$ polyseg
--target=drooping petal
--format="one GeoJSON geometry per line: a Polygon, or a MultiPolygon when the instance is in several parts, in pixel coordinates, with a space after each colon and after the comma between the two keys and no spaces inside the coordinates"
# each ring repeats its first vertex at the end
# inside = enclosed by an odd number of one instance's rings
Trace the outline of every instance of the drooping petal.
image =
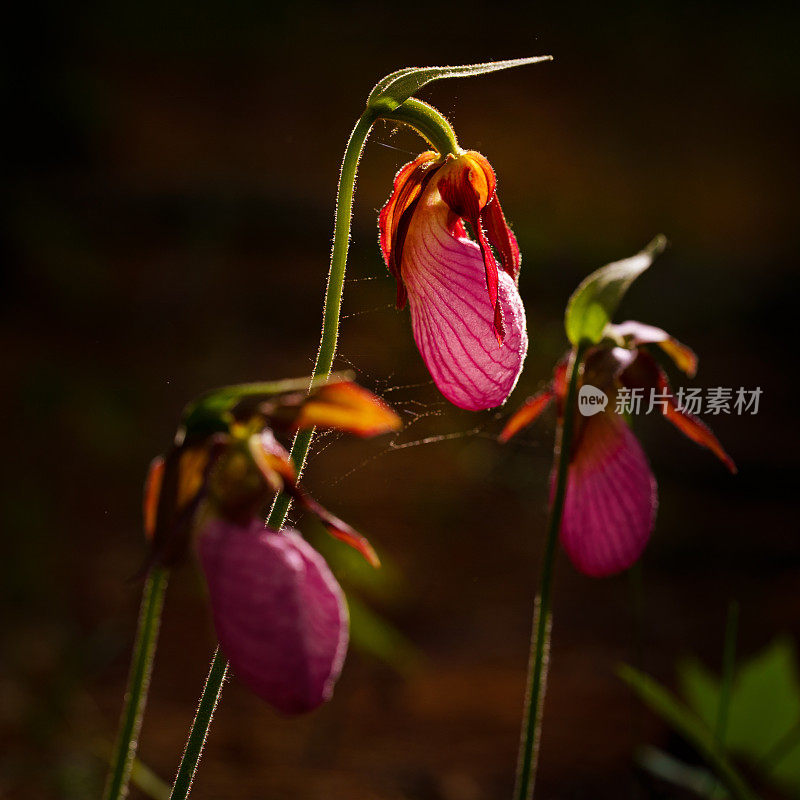
{"type": "Polygon", "coordinates": [[[659,405],[665,417],[690,439],[712,451],[722,463],[734,474],[738,471],[733,461],[709,427],[694,415],[680,408],[666,374],[651,354],[640,349],[635,360],[620,376],[621,382],[629,388],[644,387],[652,390],[657,393],[660,399],[659,405]]]}
{"type": "Polygon", "coordinates": [[[402,268],[409,299],[414,337],[436,385],[445,397],[460,408],[476,410],[498,406],[507,399],[520,374],[527,349],[524,308],[513,277],[504,272],[499,272],[497,294],[506,332],[502,347],[497,343],[495,309],[486,288],[486,270],[481,249],[476,243],[460,235],[451,210],[438,193],[438,172],[436,177],[429,183],[414,212],[405,240],[402,268]]]}
{"type": "Polygon", "coordinates": [[[647,344],[656,344],[666,353],[679,369],[690,377],[694,377],[697,371],[698,359],[695,353],[687,346],[677,340],[662,329],[635,321],[628,321],[618,324],[610,324],[607,329],[608,336],[625,342],[627,347],[634,348],[647,344]]]}
{"type": "Polygon", "coordinates": [[[500,442],[505,443],[521,430],[534,422],[541,414],[555,395],[552,389],[547,389],[529,398],[508,420],[499,437],[500,442]]]}
{"type": "Polygon", "coordinates": [[[727,468],[732,474],[736,474],[738,470],[733,460],[725,450],[716,436],[707,425],[694,415],[679,409],[674,397],[669,400],[664,412],[664,416],[687,437],[698,444],[709,449],[727,468]]]}
{"type": "Polygon", "coordinates": [[[324,560],[300,535],[291,530],[272,532],[255,519],[247,526],[239,526],[217,519],[209,522],[199,537],[199,554],[207,581],[216,632],[223,650],[238,678],[257,695],[285,714],[297,714],[312,710],[329,699],[344,662],[348,639],[348,616],[342,591],[324,560]]]}
{"type": "Polygon", "coordinates": [[[668,399],[663,408],[663,416],[690,439],[696,443],[710,450],[726,467],[733,474],[739,472],[733,460],[711,429],[696,416],[680,408],[673,393],[666,374],[659,367],[658,388],[661,393],[668,394],[668,399]]]}
{"type": "Polygon", "coordinates": [[[379,243],[387,267],[397,282],[397,307],[404,308],[406,300],[406,294],[401,274],[402,249],[409,220],[415,206],[427,182],[435,171],[436,162],[441,158],[435,151],[426,151],[412,161],[402,167],[395,176],[392,195],[382,209],[379,216],[379,243]]]}
{"type": "Polygon", "coordinates": [[[501,262],[500,266],[517,281],[521,266],[521,253],[515,236],[508,224],[503,213],[497,193],[481,212],[481,219],[485,227],[488,240],[500,255],[501,262]]]}
{"type": "Polygon", "coordinates": [[[380,567],[380,559],[367,539],[346,523],[331,513],[309,495],[298,483],[296,473],[289,454],[277,440],[269,428],[251,436],[248,441],[248,447],[255,463],[268,486],[275,492],[283,491],[295,501],[300,507],[309,511],[317,517],[331,535],[355,549],[374,567],[380,567]]]}
{"type": "Polygon", "coordinates": [[[573,445],[573,457],[570,465],[561,531],[561,541],[575,567],[589,576],[600,577],[612,575],[630,567],[641,555],[653,528],[657,503],[657,486],[645,455],[638,441],[622,417],[607,411],[586,419],[580,437],[573,445]]]}
{"type": "Polygon", "coordinates": [[[372,567],[379,568],[381,564],[379,557],[367,538],[336,516],[300,490],[301,494],[300,503],[318,518],[332,536],[347,544],[359,552],[372,567]]]}

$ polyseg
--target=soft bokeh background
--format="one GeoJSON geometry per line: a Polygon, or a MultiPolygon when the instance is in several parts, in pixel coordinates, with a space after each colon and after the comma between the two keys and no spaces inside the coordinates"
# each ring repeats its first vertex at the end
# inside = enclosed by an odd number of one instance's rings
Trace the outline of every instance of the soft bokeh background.
{"type": "MultiPolygon", "coordinates": [[[[661,486],[658,526],[642,565],[640,594],[628,576],[598,582],[582,577],[559,555],[553,652],[540,775],[541,798],[663,796],[633,771],[632,752],[641,741],[671,746],[667,728],[640,708],[613,673],[619,661],[632,661],[673,686],[675,660],[690,651],[718,671],[727,601],[742,602],[740,654],[755,654],[778,634],[800,635],[795,329],[798,66],[795,15],[761,4],[671,2],[381,5],[143,2],[27,5],[9,33],[15,46],[4,83],[11,101],[5,187],[9,257],[0,295],[5,408],[0,703],[0,793],[5,799],[98,797],[103,776],[102,753],[114,735],[141,589],[130,577],[143,560],[139,489],[149,458],[168,445],[183,403],[210,385],[307,374],[316,347],[339,162],[347,135],[373,82],[398,67],[553,53],[555,62],[493,76],[437,84],[423,95],[450,116],[464,145],[482,150],[498,171],[502,201],[524,251],[522,286],[533,344],[512,408],[542,384],[565,346],[560,313],[571,290],[591,269],[634,252],[660,231],[673,247],[627,296],[622,315],[663,326],[701,353],[697,385],[763,388],[759,415],[713,419],[713,426],[741,468],[737,478],[657,418],[638,426],[661,486]]],[[[388,444],[322,440],[306,481],[322,501],[368,534],[389,565],[385,587],[357,589],[360,600],[395,626],[417,654],[393,665],[354,647],[333,703],[307,719],[282,720],[231,680],[213,727],[193,797],[472,800],[508,796],[512,785],[533,597],[542,545],[554,419],[548,417],[513,447],[492,442],[503,414],[472,415],[447,408],[429,382],[376,247],[376,217],[395,171],[421,147],[415,136],[379,125],[367,147],[357,196],[339,361],[402,410],[410,426],[397,443],[439,434],[476,431],[450,440],[393,451],[388,444]]],[[[172,578],[140,755],[164,779],[173,775],[214,644],[201,581],[190,564],[172,578]]],[[[354,590],[362,575],[346,562],[336,567],[354,590]]]]}

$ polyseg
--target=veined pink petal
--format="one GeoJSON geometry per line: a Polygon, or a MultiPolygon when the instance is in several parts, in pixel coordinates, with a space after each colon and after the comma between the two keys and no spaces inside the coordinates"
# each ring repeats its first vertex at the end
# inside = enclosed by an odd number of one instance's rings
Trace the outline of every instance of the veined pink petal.
{"type": "Polygon", "coordinates": [[[460,234],[449,208],[441,199],[434,176],[416,208],[405,238],[401,275],[407,290],[415,340],[437,387],[450,402],[469,411],[500,406],[510,394],[521,372],[528,345],[524,308],[513,277],[502,270],[498,275],[498,292],[505,328],[504,343],[499,346],[495,331],[495,313],[487,290],[484,260],[479,245],[460,234]]]}
{"type": "Polygon", "coordinates": [[[243,527],[216,518],[208,523],[199,537],[199,554],[207,580],[216,632],[222,648],[238,678],[255,693],[283,713],[294,714],[310,711],[329,699],[344,662],[348,640],[348,616],[342,591],[323,558],[295,531],[289,529],[279,532],[266,529],[258,519],[243,527]]]}
{"type": "Polygon", "coordinates": [[[561,531],[561,541],[575,567],[591,577],[609,576],[628,568],[639,558],[653,529],[657,504],[657,486],[644,453],[638,441],[622,417],[607,411],[584,420],[580,438],[573,446],[561,531]]]}

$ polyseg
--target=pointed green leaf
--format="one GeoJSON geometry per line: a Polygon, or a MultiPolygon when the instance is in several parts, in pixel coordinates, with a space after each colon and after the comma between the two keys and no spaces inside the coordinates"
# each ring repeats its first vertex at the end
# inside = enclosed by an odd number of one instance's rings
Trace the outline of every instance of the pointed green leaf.
{"type": "Polygon", "coordinates": [[[757,800],[757,795],[752,791],[721,749],[717,745],[711,729],[666,689],[651,677],[627,665],[622,665],[617,672],[644,704],[660,717],[674,730],[691,743],[736,800],[757,800]]]}
{"type": "Polygon", "coordinates": [[[433,81],[447,78],[470,77],[521,66],[552,60],[549,55],[467,65],[432,67],[407,67],[390,74],[377,83],[367,100],[367,107],[380,112],[392,112],[424,86],[433,81]]]}
{"type": "MultiPolygon", "coordinates": [[[[747,661],[736,671],[731,692],[726,743],[729,750],[747,759],[754,768],[795,795],[800,794],[800,673],[793,643],[785,638],[774,641],[768,648],[747,661]]],[[[716,716],[721,693],[719,681],[697,661],[693,659],[680,662],[678,670],[682,693],[701,719],[711,726],[716,716]]]]}
{"type": "Polygon", "coordinates": [[[576,346],[580,343],[596,344],[601,341],[606,326],[610,321],[624,295],[633,281],[651,265],[655,257],[665,250],[667,241],[664,236],[659,235],[639,253],[630,258],[609,264],[597,270],[584,279],[572,295],[567,305],[565,316],[565,329],[570,342],[576,346]]]}

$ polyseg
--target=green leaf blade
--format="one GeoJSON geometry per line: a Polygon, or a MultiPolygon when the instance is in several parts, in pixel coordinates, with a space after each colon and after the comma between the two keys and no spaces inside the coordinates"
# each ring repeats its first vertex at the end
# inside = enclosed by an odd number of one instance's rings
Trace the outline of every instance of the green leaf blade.
{"type": "Polygon", "coordinates": [[[699,753],[736,800],[757,800],[757,796],[747,784],[715,741],[712,730],[664,687],[650,676],[627,665],[621,665],[617,672],[620,678],[630,687],[640,700],[692,745],[699,753]]]}
{"type": "Polygon", "coordinates": [[[552,56],[548,55],[466,65],[431,67],[407,67],[390,74],[377,83],[368,97],[367,107],[380,112],[392,112],[410,97],[430,82],[441,79],[477,76],[511,68],[552,60],[552,56]]]}
{"type": "Polygon", "coordinates": [[[565,314],[565,329],[570,342],[575,346],[581,343],[588,344],[598,344],[602,339],[606,327],[633,281],[649,268],[655,258],[666,248],[667,240],[662,234],[655,238],[640,252],[630,258],[609,264],[597,270],[584,279],[572,295],[568,302],[565,314]]]}

